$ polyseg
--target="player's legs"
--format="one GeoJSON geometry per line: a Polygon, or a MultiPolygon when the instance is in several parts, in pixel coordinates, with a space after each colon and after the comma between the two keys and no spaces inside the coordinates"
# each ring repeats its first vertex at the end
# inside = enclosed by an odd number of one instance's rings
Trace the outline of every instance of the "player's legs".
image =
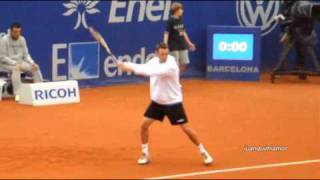
{"type": "Polygon", "coordinates": [[[187,123],[180,125],[181,128],[186,135],[187,135],[194,145],[199,146],[200,144],[199,140],[194,130],[190,127],[188,123],[187,123]]]}
{"type": "Polygon", "coordinates": [[[138,164],[142,165],[147,164],[150,162],[150,156],[148,142],[149,144],[149,129],[153,122],[155,121],[159,121],[161,122],[163,120],[164,116],[163,106],[152,101],[144,114],[145,118],[141,125],[141,140],[142,144],[141,146],[142,150],[142,154],[138,161],[138,164]]]}
{"type": "Polygon", "coordinates": [[[194,144],[199,148],[199,151],[202,156],[204,158],[204,162],[207,166],[208,165],[212,164],[213,160],[211,156],[205,148],[200,142],[195,132],[190,126],[188,123],[183,123],[185,124],[181,124],[180,126],[183,131],[189,138],[192,142],[194,144]]]}
{"type": "Polygon", "coordinates": [[[141,131],[140,129],[141,137],[141,142],[142,142],[141,146],[142,152],[141,156],[138,160],[138,164],[142,165],[147,164],[150,162],[150,156],[148,143],[149,141],[149,129],[152,124],[155,121],[149,118],[145,118],[142,124],[141,125],[141,131]]]}
{"type": "Polygon", "coordinates": [[[186,114],[182,103],[178,103],[178,104],[167,106],[165,109],[165,113],[168,117],[172,125],[179,125],[183,131],[189,138],[192,142],[194,144],[199,148],[200,153],[204,159],[204,163],[207,165],[211,164],[213,161],[212,157],[210,155],[204,147],[200,142],[198,137],[195,132],[188,123],[188,119],[186,114]]]}
{"type": "Polygon", "coordinates": [[[154,121],[154,120],[147,118],[146,117],[141,125],[141,140],[142,144],[148,144],[149,136],[149,128],[152,124],[154,121]]]}

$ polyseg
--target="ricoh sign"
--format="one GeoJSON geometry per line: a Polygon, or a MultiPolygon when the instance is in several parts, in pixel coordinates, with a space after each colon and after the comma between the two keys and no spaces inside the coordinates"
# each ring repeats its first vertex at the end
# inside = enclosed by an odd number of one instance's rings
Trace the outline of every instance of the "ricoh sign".
{"type": "Polygon", "coordinates": [[[55,105],[60,104],[79,103],[80,101],[80,93],[79,89],[78,82],[74,80],[70,80],[72,81],[49,82],[40,83],[24,84],[23,83],[22,88],[25,91],[21,91],[20,96],[19,103],[22,104],[36,106],[55,105]]]}

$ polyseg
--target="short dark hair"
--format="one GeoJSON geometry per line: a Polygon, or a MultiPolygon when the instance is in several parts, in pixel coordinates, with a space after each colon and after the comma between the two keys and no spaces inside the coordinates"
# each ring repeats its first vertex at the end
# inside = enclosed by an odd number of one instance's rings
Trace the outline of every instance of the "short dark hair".
{"type": "Polygon", "coordinates": [[[13,23],[12,23],[10,27],[11,31],[13,28],[22,28],[22,25],[19,23],[15,23],[17,22],[13,23]]]}
{"type": "Polygon", "coordinates": [[[183,9],[183,5],[179,2],[174,2],[171,6],[171,11],[173,15],[176,11],[177,11],[181,9],[183,9]]]}
{"type": "Polygon", "coordinates": [[[159,51],[161,49],[168,49],[168,45],[166,43],[160,42],[162,43],[158,43],[156,46],[156,51],[159,51]]]}

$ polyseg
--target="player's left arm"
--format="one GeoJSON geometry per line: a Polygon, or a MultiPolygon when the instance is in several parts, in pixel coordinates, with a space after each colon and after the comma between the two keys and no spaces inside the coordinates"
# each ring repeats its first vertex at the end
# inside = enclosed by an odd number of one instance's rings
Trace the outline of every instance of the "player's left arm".
{"type": "Polygon", "coordinates": [[[126,63],[119,61],[117,64],[118,68],[122,70],[123,71],[129,72],[133,72],[137,75],[148,76],[148,77],[155,76],[168,76],[173,73],[174,73],[175,68],[169,65],[171,64],[157,65],[152,65],[148,63],[144,64],[126,63]]]}

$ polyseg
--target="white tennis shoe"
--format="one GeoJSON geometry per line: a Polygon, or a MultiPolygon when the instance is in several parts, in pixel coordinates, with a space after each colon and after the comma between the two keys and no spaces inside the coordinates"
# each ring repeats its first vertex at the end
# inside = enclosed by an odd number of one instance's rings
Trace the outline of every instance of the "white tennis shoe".
{"type": "Polygon", "coordinates": [[[202,152],[201,155],[203,158],[205,166],[206,165],[211,165],[213,163],[213,159],[208,152],[202,152]]]}
{"type": "Polygon", "coordinates": [[[145,165],[151,162],[150,157],[150,155],[144,153],[143,152],[141,156],[138,160],[137,163],[140,165],[145,165]]]}

